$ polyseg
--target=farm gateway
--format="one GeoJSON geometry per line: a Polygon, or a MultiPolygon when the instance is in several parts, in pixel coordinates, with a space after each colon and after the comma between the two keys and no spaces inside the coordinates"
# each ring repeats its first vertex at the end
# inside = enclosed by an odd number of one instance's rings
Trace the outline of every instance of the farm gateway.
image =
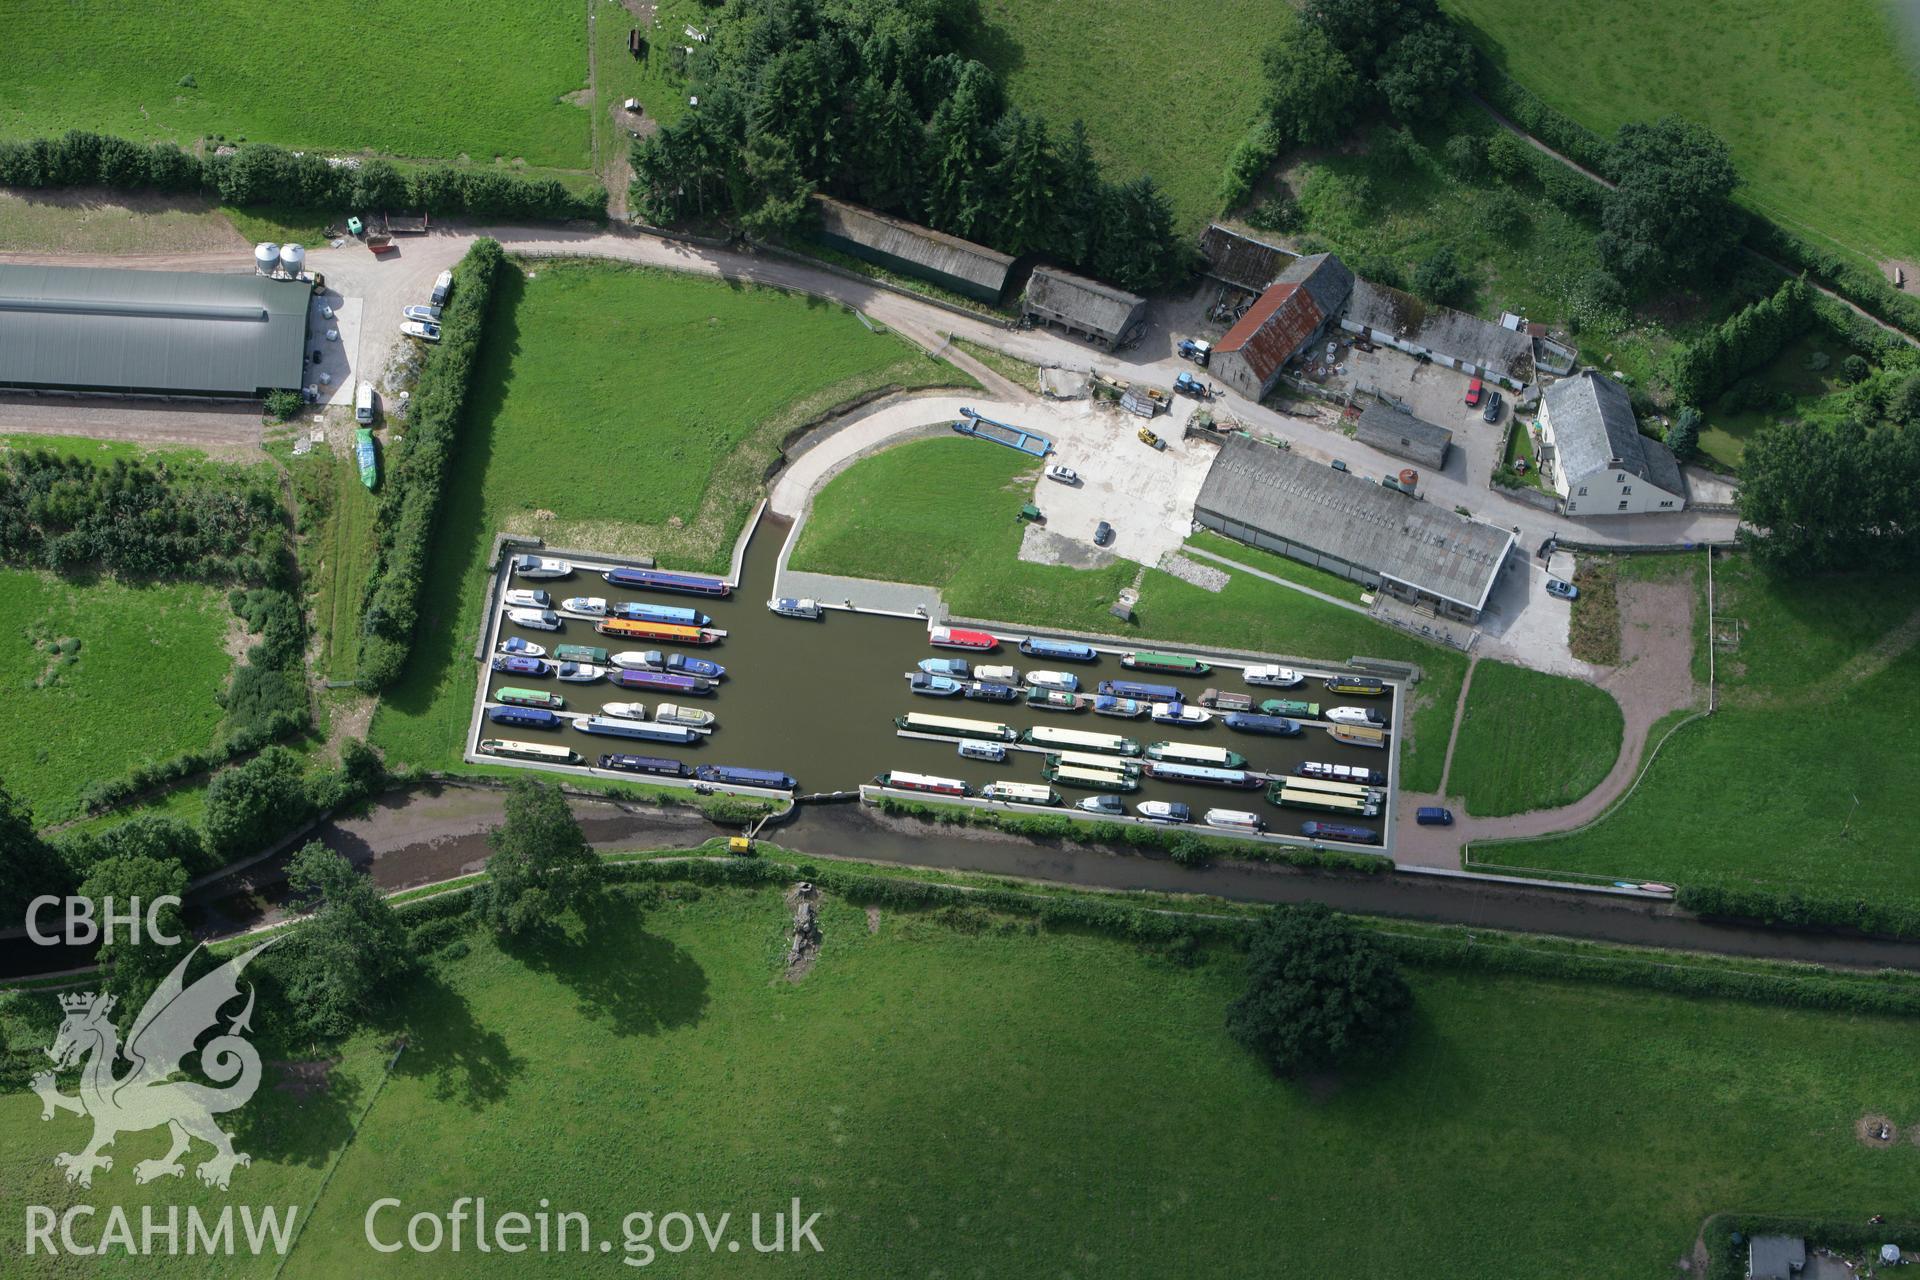
{"type": "Polygon", "coordinates": [[[101,1258],[117,1253],[128,1257],[261,1255],[268,1252],[284,1256],[293,1241],[298,1206],[264,1207],[225,1205],[210,1220],[197,1205],[140,1206],[137,1228],[125,1207],[79,1204],[58,1212],[50,1206],[30,1205],[25,1208],[25,1253],[101,1258]]]}

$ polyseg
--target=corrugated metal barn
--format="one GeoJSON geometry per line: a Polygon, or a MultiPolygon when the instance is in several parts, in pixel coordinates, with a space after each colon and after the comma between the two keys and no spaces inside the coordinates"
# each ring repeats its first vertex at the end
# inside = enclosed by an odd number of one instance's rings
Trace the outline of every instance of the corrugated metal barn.
{"type": "Polygon", "coordinates": [[[1144,318],[1147,303],[1144,298],[1094,280],[1052,268],[1042,267],[1033,270],[1025,294],[1024,313],[1027,317],[1077,333],[1111,349],[1144,318]]]}
{"type": "Polygon", "coordinates": [[[849,203],[817,194],[812,201],[821,223],[814,237],[829,247],[882,267],[926,280],[957,293],[989,303],[997,303],[1004,292],[1013,263],[1013,258],[951,235],[907,222],[849,203]]]}
{"type": "Polygon", "coordinates": [[[1210,371],[1247,398],[1258,401],[1271,391],[1289,360],[1326,330],[1353,288],[1353,275],[1336,256],[1324,253],[1294,260],[1283,271],[1279,279],[1258,298],[1215,346],[1210,371]]]}

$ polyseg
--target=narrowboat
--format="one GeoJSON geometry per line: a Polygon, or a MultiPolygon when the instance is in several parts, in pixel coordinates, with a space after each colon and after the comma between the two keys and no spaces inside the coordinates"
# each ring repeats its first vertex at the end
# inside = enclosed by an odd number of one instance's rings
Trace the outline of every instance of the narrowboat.
{"type": "Polygon", "coordinates": [[[1034,708],[1072,712],[1084,709],[1086,704],[1082,699],[1072,694],[1041,688],[1034,688],[1029,691],[1026,699],[1027,705],[1034,708]]]}
{"type": "Polygon", "coordinates": [[[712,620],[710,616],[690,607],[634,602],[614,602],[607,605],[606,616],[627,621],[662,623],[670,625],[701,627],[709,626],[712,620]]]}
{"type": "Polygon", "coordinates": [[[1384,680],[1373,677],[1349,675],[1337,675],[1328,678],[1325,682],[1325,687],[1331,692],[1354,696],[1382,696],[1390,692],[1384,680]]]}
{"type": "Polygon", "coordinates": [[[510,687],[503,687],[496,691],[494,696],[497,701],[510,705],[546,708],[552,710],[560,710],[565,708],[565,699],[559,695],[543,691],[510,687]]]}
{"type": "Polygon", "coordinates": [[[1018,647],[1022,654],[1043,659],[1088,662],[1098,661],[1098,653],[1092,646],[1078,643],[1030,637],[1021,641],[1018,647]]]}
{"type": "Polygon", "coordinates": [[[709,575],[669,572],[653,569],[622,567],[603,572],[602,577],[610,585],[622,587],[718,597],[730,596],[732,586],[723,579],[709,575]]]}
{"type": "Polygon", "coordinates": [[[1181,701],[1183,696],[1180,690],[1169,685],[1122,680],[1103,680],[1098,683],[1098,693],[1109,696],[1134,699],[1147,702],[1166,702],[1181,701]]]}
{"type": "Polygon", "coordinates": [[[713,691],[713,685],[705,679],[675,674],[623,668],[615,668],[608,677],[614,685],[624,689],[640,689],[703,697],[713,691]]]}
{"type": "Polygon", "coordinates": [[[722,665],[707,659],[676,653],[666,655],[664,669],[671,673],[686,675],[719,682],[726,677],[726,668],[722,665]]]}
{"type": "Polygon", "coordinates": [[[1020,684],[1020,672],[1016,667],[1005,665],[986,665],[973,667],[973,679],[1001,684],[1014,685],[1020,684]]]}
{"type": "Polygon", "coordinates": [[[1386,717],[1376,709],[1350,706],[1329,707],[1324,716],[1330,723],[1346,725],[1369,725],[1379,728],[1387,727],[1386,717]]]}
{"type": "Polygon", "coordinates": [[[506,605],[517,608],[548,610],[552,608],[552,598],[547,591],[539,589],[508,589],[503,596],[503,600],[506,605]]]}
{"type": "Polygon", "coordinates": [[[996,781],[987,785],[981,792],[982,798],[1011,803],[1020,803],[1047,806],[1058,806],[1062,798],[1052,788],[1037,784],[1009,781],[996,781]]]}
{"type": "Polygon", "coordinates": [[[647,719],[645,704],[638,702],[610,702],[601,707],[601,714],[617,718],[643,721],[647,719]]]}
{"type": "Polygon", "coordinates": [[[1270,802],[1280,806],[1361,818],[1373,818],[1379,815],[1380,809],[1378,801],[1362,797],[1339,795],[1296,788],[1281,782],[1272,784],[1266,794],[1270,802]]]}
{"type": "Polygon", "coordinates": [[[895,718],[896,727],[902,731],[947,736],[963,737],[1005,742],[1013,741],[1017,735],[1010,726],[1000,723],[918,713],[909,713],[895,718]]]}
{"type": "Polygon", "coordinates": [[[1351,746],[1380,749],[1386,747],[1386,733],[1377,727],[1334,724],[1327,732],[1333,740],[1351,746]]]}
{"type": "Polygon", "coordinates": [[[1191,814],[1187,805],[1177,802],[1155,801],[1146,801],[1136,806],[1136,811],[1142,818],[1152,821],[1171,823],[1185,823],[1190,821],[1191,814]]]}
{"type": "Polygon", "coordinates": [[[1205,814],[1203,820],[1206,825],[1220,829],[1245,833],[1261,833],[1265,827],[1264,819],[1250,812],[1225,809],[1208,809],[1205,814]]]}
{"type": "Polygon", "coordinates": [[[572,565],[567,560],[541,557],[529,554],[512,557],[510,564],[512,573],[517,576],[530,579],[554,579],[568,577],[572,572],[572,565]]]}
{"type": "Polygon", "coordinates": [[[807,598],[780,597],[768,600],[768,609],[781,616],[800,619],[817,620],[823,616],[823,609],[815,599],[807,598]]]}
{"type": "Polygon", "coordinates": [[[1125,816],[1125,805],[1113,794],[1097,794],[1080,800],[1073,806],[1079,811],[1111,817],[1125,816]]]}
{"type": "Polygon", "coordinates": [[[1263,784],[1260,778],[1241,769],[1227,769],[1157,760],[1146,764],[1146,775],[1157,780],[1255,790],[1263,784]]]}
{"type": "Polygon", "coordinates": [[[960,694],[966,686],[962,681],[951,677],[940,675],[931,675],[921,672],[907,673],[911,693],[939,697],[950,697],[960,694]]]}
{"type": "Polygon", "coordinates": [[[1254,702],[1251,696],[1241,693],[1208,688],[1202,692],[1198,700],[1201,706],[1224,712],[1239,711],[1248,711],[1254,709],[1254,702]]]}
{"type": "Polygon", "coordinates": [[[562,681],[581,683],[594,683],[606,677],[612,669],[597,664],[574,662],[561,662],[556,669],[557,678],[562,681]]]}
{"type": "Polygon", "coordinates": [[[1361,784],[1299,777],[1288,777],[1276,781],[1275,786],[1282,786],[1287,789],[1316,794],[1343,796],[1379,803],[1385,800],[1385,789],[1361,784]]]}
{"type": "Polygon", "coordinates": [[[1146,755],[1149,760],[1174,762],[1222,768],[1245,768],[1248,759],[1240,753],[1217,747],[1168,741],[1162,741],[1147,745],[1146,755]]]}
{"type": "Polygon", "coordinates": [[[1310,719],[1319,719],[1322,704],[1300,700],[1286,699],[1266,699],[1259,704],[1257,709],[1260,714],[1310,719]]]}
{"type": "Polygon", "coordinates": [[[999,647],[997,638],[986,632],[945,627],[934,627],[929,630],[929,643],[935,647],[953,648],[980,651],[990,651],[999,647]]]}
{"type": "Polygon", "coordinates": [[[553,674],[553,665],[544,659],[517,655],[499,655],[494,658],[491,665],[493,670],[509,674],[545,677],[553,674]]]}
{"type": "Polygon", "coordinates": [[[561,601],[561,608],[572,613],[593,616],[605,616],[608,611],[608,601],[603,597],[570,597],[561,601]]]}
{"type": "Polygon", "coordinates": [[[1212,672],[1211,664],[1186,656],[1149,652],[1125,653],[1121,659],[1122,666],[1130,669],[1196,676],[1204,676],[1212,672]]]}
{"type": "Polygon", "coordinates": [[[482,754],[546,763],[565,764],[577,764],[581,762],[580,754],[565,747],[507,739],[485,739],[478,744],[478,750],[482,754]]]}
{"type": "Polygon", "coordinates": [[[587,663],[605,666],[610,664],[609,653],[604,647],[568,644],[556,646],[552,655],[557,659],[564,662],[587,663]]]}
{"type": "Polygon", "coordinates": [[[690,728],[598,715],[588,715],[577,718],[574,722],[575,729],[585,733],[684,745],[698,740],[698,735],[690,728]]]}
{"type": "Polygon", "coordinates": [[[488,719],[495,723],[516,727],[542,729],[558,729],[565,723],[551,710],[525,706],[505,705],[487,709],[488,719]]]}
{"type": "Polygon", "coordinates": [[[1047,755],[1046,762],[1094,769],[1109,772],[1119,772],[1132,776],[1138,776],[1142,765],[1134,759],[1081,751],[1064,750],[1047,755]]]}
{"type": "Polygon", "coordinates": [[[1017,702],[1021,696],[1019,689],[1011,685],[976,680],[967,684],[963,691],[963,696],[968,699],[990,702],[1017,702]]]}
{"type": "Polygon", "coordinates": [[[714,712],[663,702],[655,707],[655,719],[658,723],[684,726],[702,731],[710,731],[716,720],[714,712]]]}
{"type": "Polygon", "coordinates": [[[546,648],[522,637],[515,636],[502,639],[498,645],[498,652],[503,654],[539,658],[546,656],[546,648]]]}
{"type": "Polygon", "coordinates": [[[962,659],[936,658],[928,658],[917,662],[918,670],[927,674],[951,677],[963,681],[971,677],[970,665],[962,659]]]}
{"type": "Polygon", "coordinates": [[[1376,842],[1378,834],[1366,828],[1340,823],[1317,821],[1302,822],[1301,834],[1310,839],[1324,839],[1355,843],[1371,844],[1376,842]]]}
{"type": "Polygon", "coordinates": [[[964,758],[983,760],[993,762],[1004,762],[1007,757],[1007,749],[1003,744],[972,741],[968,741],[957,744],[957,754],[964,758]]]}
{"type": "Polygon", "coordinates": [[[1119,735],[1053,727],[1042,725],[1028,730],[1020,736],[1022,741],[1030,745],[1067,750],[1081,750],[1106,754],[1137,756],[1141,754],[1141,747],[1136,741],[1119,735]]]}
{"type": "Polygon", "coordinates": [[[1367,767],[1326,762],[1307,761],[1295,766],[1294,773],[1302,777],[1375,786],[1385,785],[1387,778],[1385,772],[1367,767]]]}
{"type": "Polygon", "coordinates": [[[378,467],[374,436],[370,428],[364,427],[356,428],[356,455],[360,477],[365,488],[371,491],[376,489],[378,484],[378,467]]]}
{"type": "Polygon", "coordinates": [[[671,777],[684,777],[687,771],[686,766],[677,760],[628,754],[606,754],[599,757],[599,767],[606,769],[671,777]]]}
{"type": "Polygon", "coordinates": [[[875,775],[874,784],[885,788],[933,794],[964,797],[971,794],[971,786],[962,780],[897,770],[875,775]]]}
{"type": "Polygon", "coordinates": [[[1068,672],[1045,670],[1032,670],[1027,673],[1026,682],[1029,686],[1040,689],[1054,690],[1070,693],[1078,693],[1079,685],[1078,677],[1068,672]]]}
{"type": "Polygon", "coordinates": [[[1081,789],[1119,793],[1130,793],[1138,790],[1140,784],[1137,777],[1123,772],[1054,763],[1051,759],[1042,768],[1043,777],[1052,782],[1081,789]]]}
{"type": "Polygon", "coordinates": [[[1213,712],[1179,702],[1155,703],[1150,712],[1150,718],[1157,723],[1197,727],[1203,727],[1213,720],[1213,712]]]}
{"type": "Polygon", "coordinates": [[[696,626],[624,619],[609,619],[595,624],[595,632],[620,640],[655,640],[695,647],[706,647],[719,643],[725,633],[696,626]]]}
{"type": "Polygon", "coordinates": [[[695,771],[695,776],[704,782],[792,791],[797,789],[798,783],[792,776],[782,771],[725,765],[701,765],[695,771]]]}
{"type": "Polygon", "coordinates": [[[1304,682],[1305,677],[1293,669],[1273,664],[1248,666],[1243,672],[1243,678],[1248,685],[1282,688],[1292,688],[1304,682]]]}
{"type": "Polygon", "coordinates": [[[1107,696],[1096,696],[1093,701],[1093,709],[1096,714],[1125,718],[1137,718],[1144,714],[1147,705],[1132,699],[1107,696]]]}
{"type": "Polygon", "coordinates": [[[549,610],[511,608],[507,610],[507,619],[516,625],[532,629],[551,631],[561,630],[562,623],[557,614],[549,610]]]}
{"type": "Polygon", "coordinates": [[[1228,728],[1235,731],[1285,737],[1299,736],[1303,727],[1296,721],[1285,717],[1237,712],[1226,715],[1223,722],[1228,728]]]}

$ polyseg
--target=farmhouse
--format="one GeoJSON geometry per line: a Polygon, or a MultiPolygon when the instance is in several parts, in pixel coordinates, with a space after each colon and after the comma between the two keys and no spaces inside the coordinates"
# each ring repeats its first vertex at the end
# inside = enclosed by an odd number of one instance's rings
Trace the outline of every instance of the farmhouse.
{"type": "Polygon", "coordinates": [[[1404,458],[1434,470],[1443,469],[1452,439],[1451,430],[1418,418],[1409,413],[1387,405],[1374,404],[1364,410],[1357,421],[1355,436],[1357,440],[1394,456],[1404,458]]]}
{"type": "Polygon", "coordinates": [[[1221,447],[1196,502],[1195,520],[1227,536],[1311,564],[1454,619],[1475,623],[1485,608],[1500,569],[1513,546],[1512,532],[1461,516],[1355,476],[1235,435],[1221,447]]]}
{"type": "Polygon", "coordinates": [[[1287,362],[1322,336],[1353,288],[1354,277],[1336,256],[1324,253],[1294,260],[1215,346],[1210,371],[1245,397],[1258,402],[1272,390],[1287,362]]]}
{"type": "Polygon", "coordinates": [[[1533,338],[1523,330],[1512,329],[1444,307],[1430,305],[1399,290],[1362,280],[1356,282],[1340,327],[1359,336],[1519,390],[1534,378],[1533,338]]]}
{"type": "Polygon", "coordinates": [[[1099,282],[1053,268],[1039,267],[1032,272],[1026,291],[1023,312],[1027,318],[1081,334],[1108,348],[1115,346],[1144,318],[1147,304],[1144,298],[1099,282]]]}
{"type": "Polygon", "coordinates": [[[1292,252],[1214,222],[1208,226],[1200,238],[1200,248],[1206,277],[1254,295],[1264,292],[1296,257],[1292,252]]]}
{"type": "Polygon", "coordinates": [[[820,222],[814,237],[829,247],[882,267],[926,280],[957,293],[989,303],[997,303],[1004,292],[1013,258],[960,238],[891,217],[863,207],[817,194],[811,199],[820,222]]]}
{"type": "Polygon", "coordinates": [[[37,390],[177,396],[254,398],[272,390],[296,390],[303,381],[310,285],[251,275],[0,264],[0,386],[37,390]]]}
{"type": "Polygon", "coordinates": [[[1664,444],[1641,436],[1627,391],[1620,384],[1592,369],[1555,383],[1543,396],[1539,419],[1542,465],[1569,514],[1598,515],[1676,511],[1686,507],[1685,487],[1676,458],[1664,444]]]}

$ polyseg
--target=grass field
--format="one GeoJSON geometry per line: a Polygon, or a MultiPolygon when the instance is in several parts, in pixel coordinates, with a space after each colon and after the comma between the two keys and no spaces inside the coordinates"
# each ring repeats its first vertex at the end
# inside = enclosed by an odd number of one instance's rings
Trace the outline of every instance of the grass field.
{"type": "Polygon", "coordinates": [[[1736,557],[1716,566],[1718,713],[1684,727],[1670,740],[1627,803],[1595,828],[1559,839],[1475,846],[1478,862],[1692,883],[1754,884],[1784,891],[1868,895],[1920,900],[1920,867],[1911,856],[1911,814],[1920,802],[1920,740],[1913,727],[1920,713],[1919,582],[1915,577],[1778,582],[1736,557]]]}
{"type": "Polygon", "coordinates": [[[1747,183],[1741,198],[1795,230],[1816,233],[1870,258],[1920,258],[1920,227],[1911,214],[1920,197],[1920,169],[1902,159],[1920,151],[1920,103],[1913,56],[1896,38],[1894,6],[1879,0],[1626,0],[1588,1],[1570,11],[1513,0],[1443,0],[1447,10],[1477,27],[1474,36],[1508,72],[1555,107],[1606,136],[1623,123],[1676,113],[1708,125],[1725,138],[1747,183]],[[1603,30],[1607,56],[1595,57],[1595,36],[1603,30]]]}
{"type": "MultiPolygon", "coordinates": [[[[1616,988],[1425,972],[1411,975],[1419,1011],[1410,1042],[1392,1063],[1309,1088],[1273,1081],[1223,1033],[1223,1010],[1239,986],[1238,960],[1214,953],[1187,969],[1102,937],[1040,932],[960,910],[938,916],[823,902],[821,959],[801,984],[780,980],[790,913],[776,892],[702,889],[651,906],[619,901],[558,940],[505,955],[483,937],[410,990],[397,1018],[350,1044],[324,1090],[301,1101],[267,1083],[241,1119],[240,1146],[255,1157],[225,1196],[187,1180],[135,1187],[129,1166],[162,1148],[159,1133],[124,1134],[93,1193],[67,1188],[45,1157],[83,1141],[86,1122],[67,1115],[43,1125],[31,1094],[0,1095],[0,1124],[22,1137],[0,1153],[0,1200],[17,1221],[22,1203],[152,1203],[316,1204],[284,1271],[286,1277],[589,1274],[579,1258],[475,1253],[374,1254],[362,1224],[376,1198],[402,1200],[378,1225],[482,1195],[490,1212],[581,1211],[621,1258],[621,1219],[634,1210],[733,1213],[734,1231],[800,1197],[825,1254],[754,1259],[755,1272],[810,1275],[1421,1276],[1423,1280],[1553,1274],[1571,1257],[1586,1280],[1638,1280],[1671,1269],[1707,1213],[1728,1206],[1860,1218],[1920,1193],[1920,1149],[1867,1150],[1852,1134],[1862,1113],[1899,1110],[1909,1093],[1912,1023],[1673,998],[1616,988]],[[383,1047],[397,1034],[408,1044],[382,1087],[383,1047]]],[[[101,1277],[269,1276],[274,1260],[107,1258],[86,1268],[101,1277]]],[[[701,1247],[653,1259],[674,1275],[737,1275],[740,1259],[701,1247]]],[[[72,1263],[10,1256],[9,1275],[72,1275],[72,1263]]]]}
{"type": "Polygon", "coordinates": [[[1501,816],[1567,805],[1587,794],[1606,776],[1620,754],[1624,724],[1619,706],[1609,694],[1588,684],[1488,659],[1475,666],[1447,789],[1477,817],[1501,816]]]}
{"type": "Polygon", "coordinates": [[[336,456],[323,444],[302,457],[286,457],[299,505],[300,559],[317,646],[314,670],[323,679],[353,680],[358,674],[360,615],[375,548],[376,499],[361,482],[356,461],[336,456]]]}
{"type": "Polygon", "coordinates": [[[585,169],[589,160],[589,123],[583,110],[565,99],[587,84],[585,14],[579,6],[555,0],[475,0],[467,5],[385,4],[348,13],[314,0],[268,5],[185,0],[168,8],[164,22],[138,7],[31,0],[10,10],[9,53],[14,71],[0,100],[0,136],[45,136],[78,128],[188,145],[205,135],[347,152],[366,149],[408,157],[467,157],[480,165],[496,160],[585,169]]]}
{"type": "Polygon", "coordinates": [[[1208,4],[1185,0],[1156,6],[1114,6],[1095,0],[983,0],[979,8],[984,20],[970,52],[1002,74],[1011,102],[1045,117],[1054,136],[1062,138],[1074,119],[1083,119],[1106,178],[1119,182],[1149,173],[1173,201],[1178,229],[1195,235],[1218,210],[1215,195],[1230,152],[1258,120],[1264,88],[1259,55],[1276,19],[1271,7],[1245,0],[1208,4]]]}
{"type": "Polygon", "coordinates": [[[1188,539],[1187,546],[1207,550],[1237,562],[1337,598],[1359,603],[1367,593],[1359,583],[1300,562],[1231,540],[1211,530],[1201,528],[1188,539]]]}
{"type": "Polygon", "coordinates": [[[0,778],[31,806],[42,825],[75,816],[77,794],[91,781],[115,777],[140,764],[209,745],[224,714],[216,700],[234,664],[222,646],[232,618],[221,590],[196,585],[128,586],[108,580],[79,584],[24,570],[0,569],[0,681],[15,729],[0,735],[0,778]]]}
{"type": "Polygon", "coordinates": [[[181,253],[242,246],[241,236],[207,199],[93,191],[31,192],[0,190],[0,244],[15,252],[80,253],[181,253]]]}

